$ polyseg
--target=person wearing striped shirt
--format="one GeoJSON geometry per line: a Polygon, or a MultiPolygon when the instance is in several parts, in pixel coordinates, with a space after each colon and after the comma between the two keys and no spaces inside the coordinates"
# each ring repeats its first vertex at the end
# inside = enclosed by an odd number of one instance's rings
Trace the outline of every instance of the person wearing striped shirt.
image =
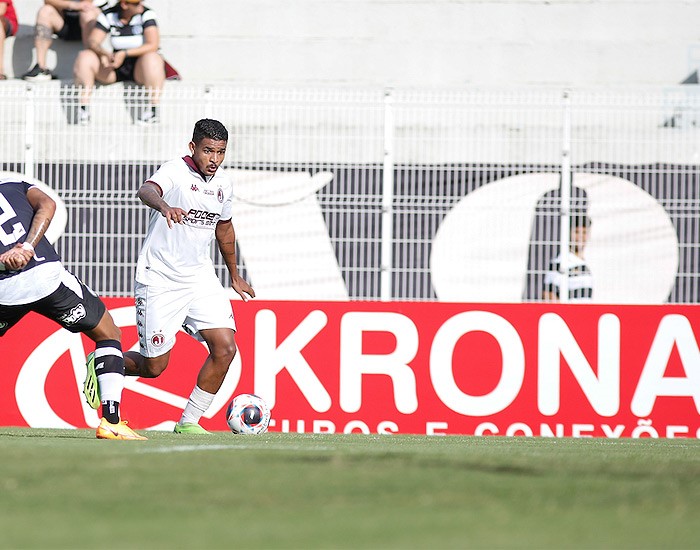
{"type": "MultiPolygon", "coordinates": [[[[584,257],[584,250],[589,236],[591,221],[587,215],[575,214],[570,217],[570,247],[567,258],[568,270],[568,303],[592,302],[593,297],[593,277],[584,257]]],[[[561,301],[560,292],[564,275],[561,269],[562,258],[560,253],[551,263],[549,270],[546,274],[544,280],[543,297],[544,301],[555,302],[561,301]]]]}
{"type": "Polygon", "coordinates": [[[121,0],[117,4],[102,11],[97,20],[87,40],[88,46],[78,54],[74,66],[74,75],[75,83],[83,88],[78,115],[78,123],[87,125],[90,121],[89,104],[91,92],[96,82],[108,84],[124,81],[132,81],[148,89],[149,103],[138,116],[136,122],[142,124],[151,124],[159,121],[158,106],[161,92],[166,77],[164,59],[159,53],[160,43],[160,35],[155,12],[139,0],[121,0]],[[111,50],[103,48],[103,42],[109,36],[111,50]]]}

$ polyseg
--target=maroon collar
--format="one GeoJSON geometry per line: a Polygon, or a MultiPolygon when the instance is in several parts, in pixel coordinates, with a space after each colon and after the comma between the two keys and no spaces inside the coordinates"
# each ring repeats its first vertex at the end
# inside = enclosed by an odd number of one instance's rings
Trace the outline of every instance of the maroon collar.
{"type": "Polygon", "coordinates": [[[204,181],[209,181],[209,179],[214,176],[207,176],[199,170],[199,169],[196,165],[191,156],[184,156],[183,160],[190,168],[196,172],[202,177],[204,181]]]}

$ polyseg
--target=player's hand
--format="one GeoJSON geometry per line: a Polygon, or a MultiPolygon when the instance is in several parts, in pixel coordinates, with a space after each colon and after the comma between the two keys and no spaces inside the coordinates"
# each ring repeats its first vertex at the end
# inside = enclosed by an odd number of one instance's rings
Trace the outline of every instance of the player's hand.
{"type": "Polygon", "coordinates": [[[174,222],[178,224],[183,223],[183,222],[187,215],[186,211],[178,207],[168,207],[161,210],[161,214],[165,217],[169,228],[172,228],[174,222]]]}
{"type": "Polygon", "coordinates": [[[26,250],[21,243],[17,243],[13,248],[0,255],[0,263],[4,264],[5,268],[8,270],[19,270],[26,266],[33,257],[35,253],[31,250],[26,250]]]}
{"type": "Polygon", "coordinates": [[[245,302],[249,301],[249,298],[255,298],[255,293],[253,289],[244,279],[237,275],[234,277],[232,277],[232,288],[245,302]]]}

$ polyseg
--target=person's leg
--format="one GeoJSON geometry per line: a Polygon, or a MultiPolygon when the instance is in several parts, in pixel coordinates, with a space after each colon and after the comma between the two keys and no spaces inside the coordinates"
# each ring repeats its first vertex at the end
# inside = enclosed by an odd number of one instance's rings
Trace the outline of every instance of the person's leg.
{"type": "Polygon", "coordinates": [[[75,85],[81,88],[79,103],[79,122],[86,124],[90,119],[88,108],[92,92],[94,88],[96,81],[105,84],[110,84],[116,82],[116,75],[114,71],[108,68],[103,67],[97,54],[91,50],[85,49],[80,51],[74,63],[74,69],[73,67],[75,85]]]}
{"type": "Polygon", "coordinates": [[[152,105],[159,104],[160,95],[165,81],[165,71],[163,58],[158,53],[150,52],[139,57],[136,62],[134,69],[134,79],[136,83],[143,86],[149,90],[149,96],[152,105]]]}
{"type": "Polygon", "coordinates": [[[138,123],[155,123],[159,121],[159,113],[158,111],[161,93],[165,80],[165,73],[163,57],[156,53],[148,53],[138,58],[134,67],[134,81],[147,89],[149,98],[149,105],[139,114],[138,123]]]}
{"type": "Polygon", "coordinates": [[[132,351],[128,351],[124,353],[125,367],[125,374],[128,376],[135,376],[147,378],[157,378],[167,367],[170,356],[170,351],[156,357],[146,357],[138,352],[132,351]]]}
{"type": "Polygon", "coordinates": [[[201,417],[211,404],[216,394],[220,388],[236,353],[235,332],[229,328],[202,329],[199,333],[208,346],[210,353],[199,372],[196,385],[193,390],[176,429],[177,433],[207,433],[198,425],[201,417]],[[183,431],[183,426],[190,427],[183,431]]]}
{"type": "Polygon", "coordinates": [[[94,355],[94,365],[88,368],[94,368],[99,390],[103,416],[114,425],[120,421],[119,412],[119,406],[124,385],[124,360],[121,345],[121,331],[114,322],[109,312],[105,310],[100,321],[96,327],[84,333],[96,343],[94,355]]]}
{"type": "Polygon", "coordinates": [[[226,328],[218,328],[201,330],[200,333],[209,347],[210,353],[199,372],[197,380],[197,386],[210,393],[215,394],[220,388],[237,351],[237,347],[235,341],[235,333],[232,329],[226,328]]]}
{"type": "Polygon", "coordinates": [[[80,11],[79,17],[79,21],[81,32],[82,41],[84,46],[87,47],[87,38],[94,27],[97,19],[101,11],[99,7],[93,5],[91,8],[80,11]]]}
{"type": "Polygon", "coordinates": [[[62,16],[57,9],[48,4],[44,4],[38,11],[35,30],[34,41],[37,65],[42,69],[47,69],[47,54],[52,42],[54,33],[60,31],[63,27],[65,23],[62,16]]]}
{"type": "Polygon", "coordinates": [[[119,408],[121,402],[124,385],[124,360],[121,344],[121,330],[116,325],[109,311],[105,310],[104,314],[96,327],[84,333],[96,342],[95,352],[88,357],[88,379],[94,375],[98,383],[102,410],[102,419],[96,433],[98,439],[144,440],[148,439],[137,434],[121,420],[119,408]]]}
{"type": "Polygon", "coordinates": [[[90,405],[96,409],[102,404],[103,420],[95,433],[98,438],[119,439],[145,439],[134,432],[119,418],[119,410],[124,384],[124,362],[121,345],[121,330],[116,325],[105,305],[95,293],[74,275],[64,269],[60,276],[61,282],[58,288],[48,296],[32,304],[31,309],[37,313],[55,321],[72,333],[83,333],[95,342],[96,350],[88,355],[87,373],[83,390],[90,405]],[[78,310],[83,315],[75,315],[78,310]]]}

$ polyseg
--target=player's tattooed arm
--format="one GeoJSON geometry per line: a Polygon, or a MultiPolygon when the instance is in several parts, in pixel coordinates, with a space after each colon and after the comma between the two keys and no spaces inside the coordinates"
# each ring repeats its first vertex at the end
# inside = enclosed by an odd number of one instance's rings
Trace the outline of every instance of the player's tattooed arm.
{"type": "Polygon", "coordinates": [[[32,249],[36,246],[44,235],[52,220],[56,209],[56,203],[52,198],[42,191],[37,188],[31,188],[27,193],[27,199],[34,210],[34,215],[25,242],[29,244],[32,249]]]}
{"type": "Polygon", "coordinates": [[[235,245],[235,232],[231,220],[225,220],[217,223],[215,234],[219,249],[230,273],[233,290],[245,301],[249,301],[249,297],[255,298],[255,293],[253,289],[240,275],[237,269],[235,245]]]}
{"type": "Polygon", "coordinates": [[[146,205],[160,212],[166,219],[168,227],[172,227],[174,223],[182,223],[187,214],[182,208],[170,206],[162,197],[162,191],[158,185],[150,181],[146,181],[139,189],[137,193],[138,198],[146,205]]]}

